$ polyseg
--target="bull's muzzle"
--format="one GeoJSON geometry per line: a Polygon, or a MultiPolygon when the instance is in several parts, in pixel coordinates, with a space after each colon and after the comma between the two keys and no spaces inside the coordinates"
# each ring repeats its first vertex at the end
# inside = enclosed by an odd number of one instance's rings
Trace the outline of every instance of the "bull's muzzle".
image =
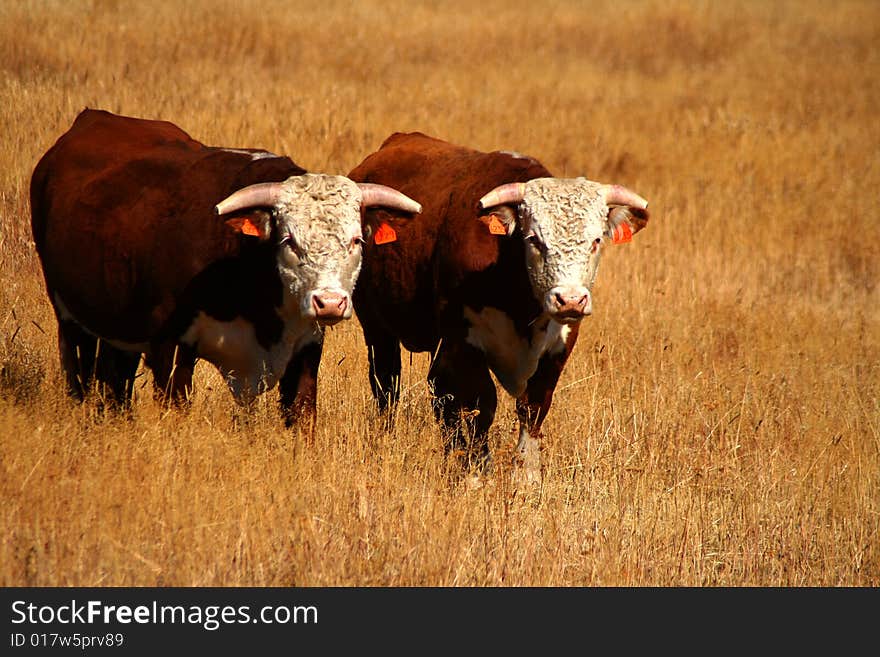
{"type": "Polygon", "coordinates": [[[591,313],[592,309],[590,293],[585,287],[555,287],[548,293],[545,302],[545,308],[553,319],[561,323],[575,323],[591,313]]]}
{"type": "Polygon", "coordinates": [[[350,316],[350,304],[348,295],[346,294],[334,291],[321,291],[312,293],[311,308],[314,314],[314,318],[322,325],[332,325],[350,316]]]}

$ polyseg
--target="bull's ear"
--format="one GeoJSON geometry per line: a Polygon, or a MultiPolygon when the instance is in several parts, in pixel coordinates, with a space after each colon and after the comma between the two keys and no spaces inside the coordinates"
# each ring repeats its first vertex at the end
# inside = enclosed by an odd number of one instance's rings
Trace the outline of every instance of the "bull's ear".
{"type": "Polygon", "coordinates": [[[493,207],[486,212],[479,215],[479,220],[486,225],[488,232],[494,235],[511,236],[515,230],[517,214],[515,209],[509,205],[501,205],[493,207]]]}
{"type": "Polygon", "coordinates": [[[262,241],[267,240],[271,234],[271,217],[269,213],[262,211],[253,211],[226,220],[225,224],[235,231],[243,235],[255,237],[262,241]]]}
{"type": "Polygon", "coordinates": [[[649,216],[647,210],[628,206],[610,206],[607,217],[606,237],[610,238],[615,245],[631,241],[633,235],[645,227],[649,216]]]}
{"type": "Polygon", "coordinates": [[[397,240],[395,225],[402,225],[399,220],[403,220],[403,223],[413,215],[399,210],[393,210],[383,207],[376,206],[363,209],[361,222],[364,240],[368,244],[375,244],[379,245],[393,242],[397,240]]]}

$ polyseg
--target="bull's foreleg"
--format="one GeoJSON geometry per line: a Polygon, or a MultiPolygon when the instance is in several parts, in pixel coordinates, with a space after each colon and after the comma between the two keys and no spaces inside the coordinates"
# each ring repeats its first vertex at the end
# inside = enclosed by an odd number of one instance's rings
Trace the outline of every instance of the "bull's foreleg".
{"type": "Polygon", "coordinates": [[[428,373],[428,381],[434,396],[433,405],[435,417],[442,423],[447,434],[446,452],[462,452],[464,464],[482,470],[488,466],[490,458],[488,439],[489,429],[494,419],[497,402],[496,389],[482,352],[464,343],[443,342],[435,356],[428,373]]]}
{"type": "Polygon", "coordinates": [[[549,411],[556,386],[562,371],[577,339],[577,326],[570,332],[564,345],[560,345],[560,350],[542,355],[535,372],[528,381],[525,392],[516,399],[516,410],[519,422],[519,438],[514,457],[514,477],[518,484],[528,485],[540,485],[542,480],[541,451],[541,426],[549,411]]]}
{"type": "Polygon", "coordinates": [[[306,443],[310,444],[314,442],[317,411],[317,379],[323,346],[323,341],[309,343],[294,353],[279,383],[280,397],[279,401],[286,428],[298,428],[304,436],[306,443]]]}
{"type": "Polygon", "coordinates": [[[165,342],[152,345],[150,351],[145,357],[145,363],[153,371],[153,390],[154,398],[160,401],[177,405],[183,405],[189,401],[193,388],[192,379],[197,357],[194,349],[188,345],[171,342],[165,342]]]}

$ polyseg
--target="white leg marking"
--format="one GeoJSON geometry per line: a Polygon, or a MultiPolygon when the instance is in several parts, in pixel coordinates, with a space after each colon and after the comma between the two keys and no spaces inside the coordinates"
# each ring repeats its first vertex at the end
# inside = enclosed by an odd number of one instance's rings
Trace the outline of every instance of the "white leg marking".
{"type": "Polygon", "coordinates": [[[540,447],[539,441],[530,434],[525,424],[520,422],[519,438],[514,459],[514,483],[519,487],[540,486],[542,481],[540,447]]]}

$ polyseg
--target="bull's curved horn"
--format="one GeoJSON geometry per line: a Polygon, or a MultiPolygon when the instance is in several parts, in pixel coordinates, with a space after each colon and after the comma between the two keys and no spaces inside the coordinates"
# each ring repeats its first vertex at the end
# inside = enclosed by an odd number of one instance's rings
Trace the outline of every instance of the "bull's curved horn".
{"type": "Polygon", "coordinates": [[[274,182],[272,183],[260,183],[248,186],[238,190],[216,205],[214,209],[216,215],[224,215],[244,208],[274,206],[277,202],[282,188],[282,183],[274,182]]]}
{"type": "Polygon", "coordinates": [[[522,201],[525,193],[525,183],[509,183],[498,186],[489,192],[480,199],[479,203],[480,209],[485,209],[499,205],[510,203],[518,203],[522,201]]]}
{"type": "Polygon", "coordinates": [[[623,186],[614,184],[607,184],[601,186],[599,191],[607,205],[625,205],[642,209],[646,209],[648,204],[647,200],[623,186]]]}
{"type": "Polygon", "coordinates": [[[380,206],[397,209],[407,212],[419,214],[422,210],[422,206],[419,203],[400,192],[390,187],[383,185],[371,183],[357,183],[362,193],[362,207],[367,207],[380,206]]]}

